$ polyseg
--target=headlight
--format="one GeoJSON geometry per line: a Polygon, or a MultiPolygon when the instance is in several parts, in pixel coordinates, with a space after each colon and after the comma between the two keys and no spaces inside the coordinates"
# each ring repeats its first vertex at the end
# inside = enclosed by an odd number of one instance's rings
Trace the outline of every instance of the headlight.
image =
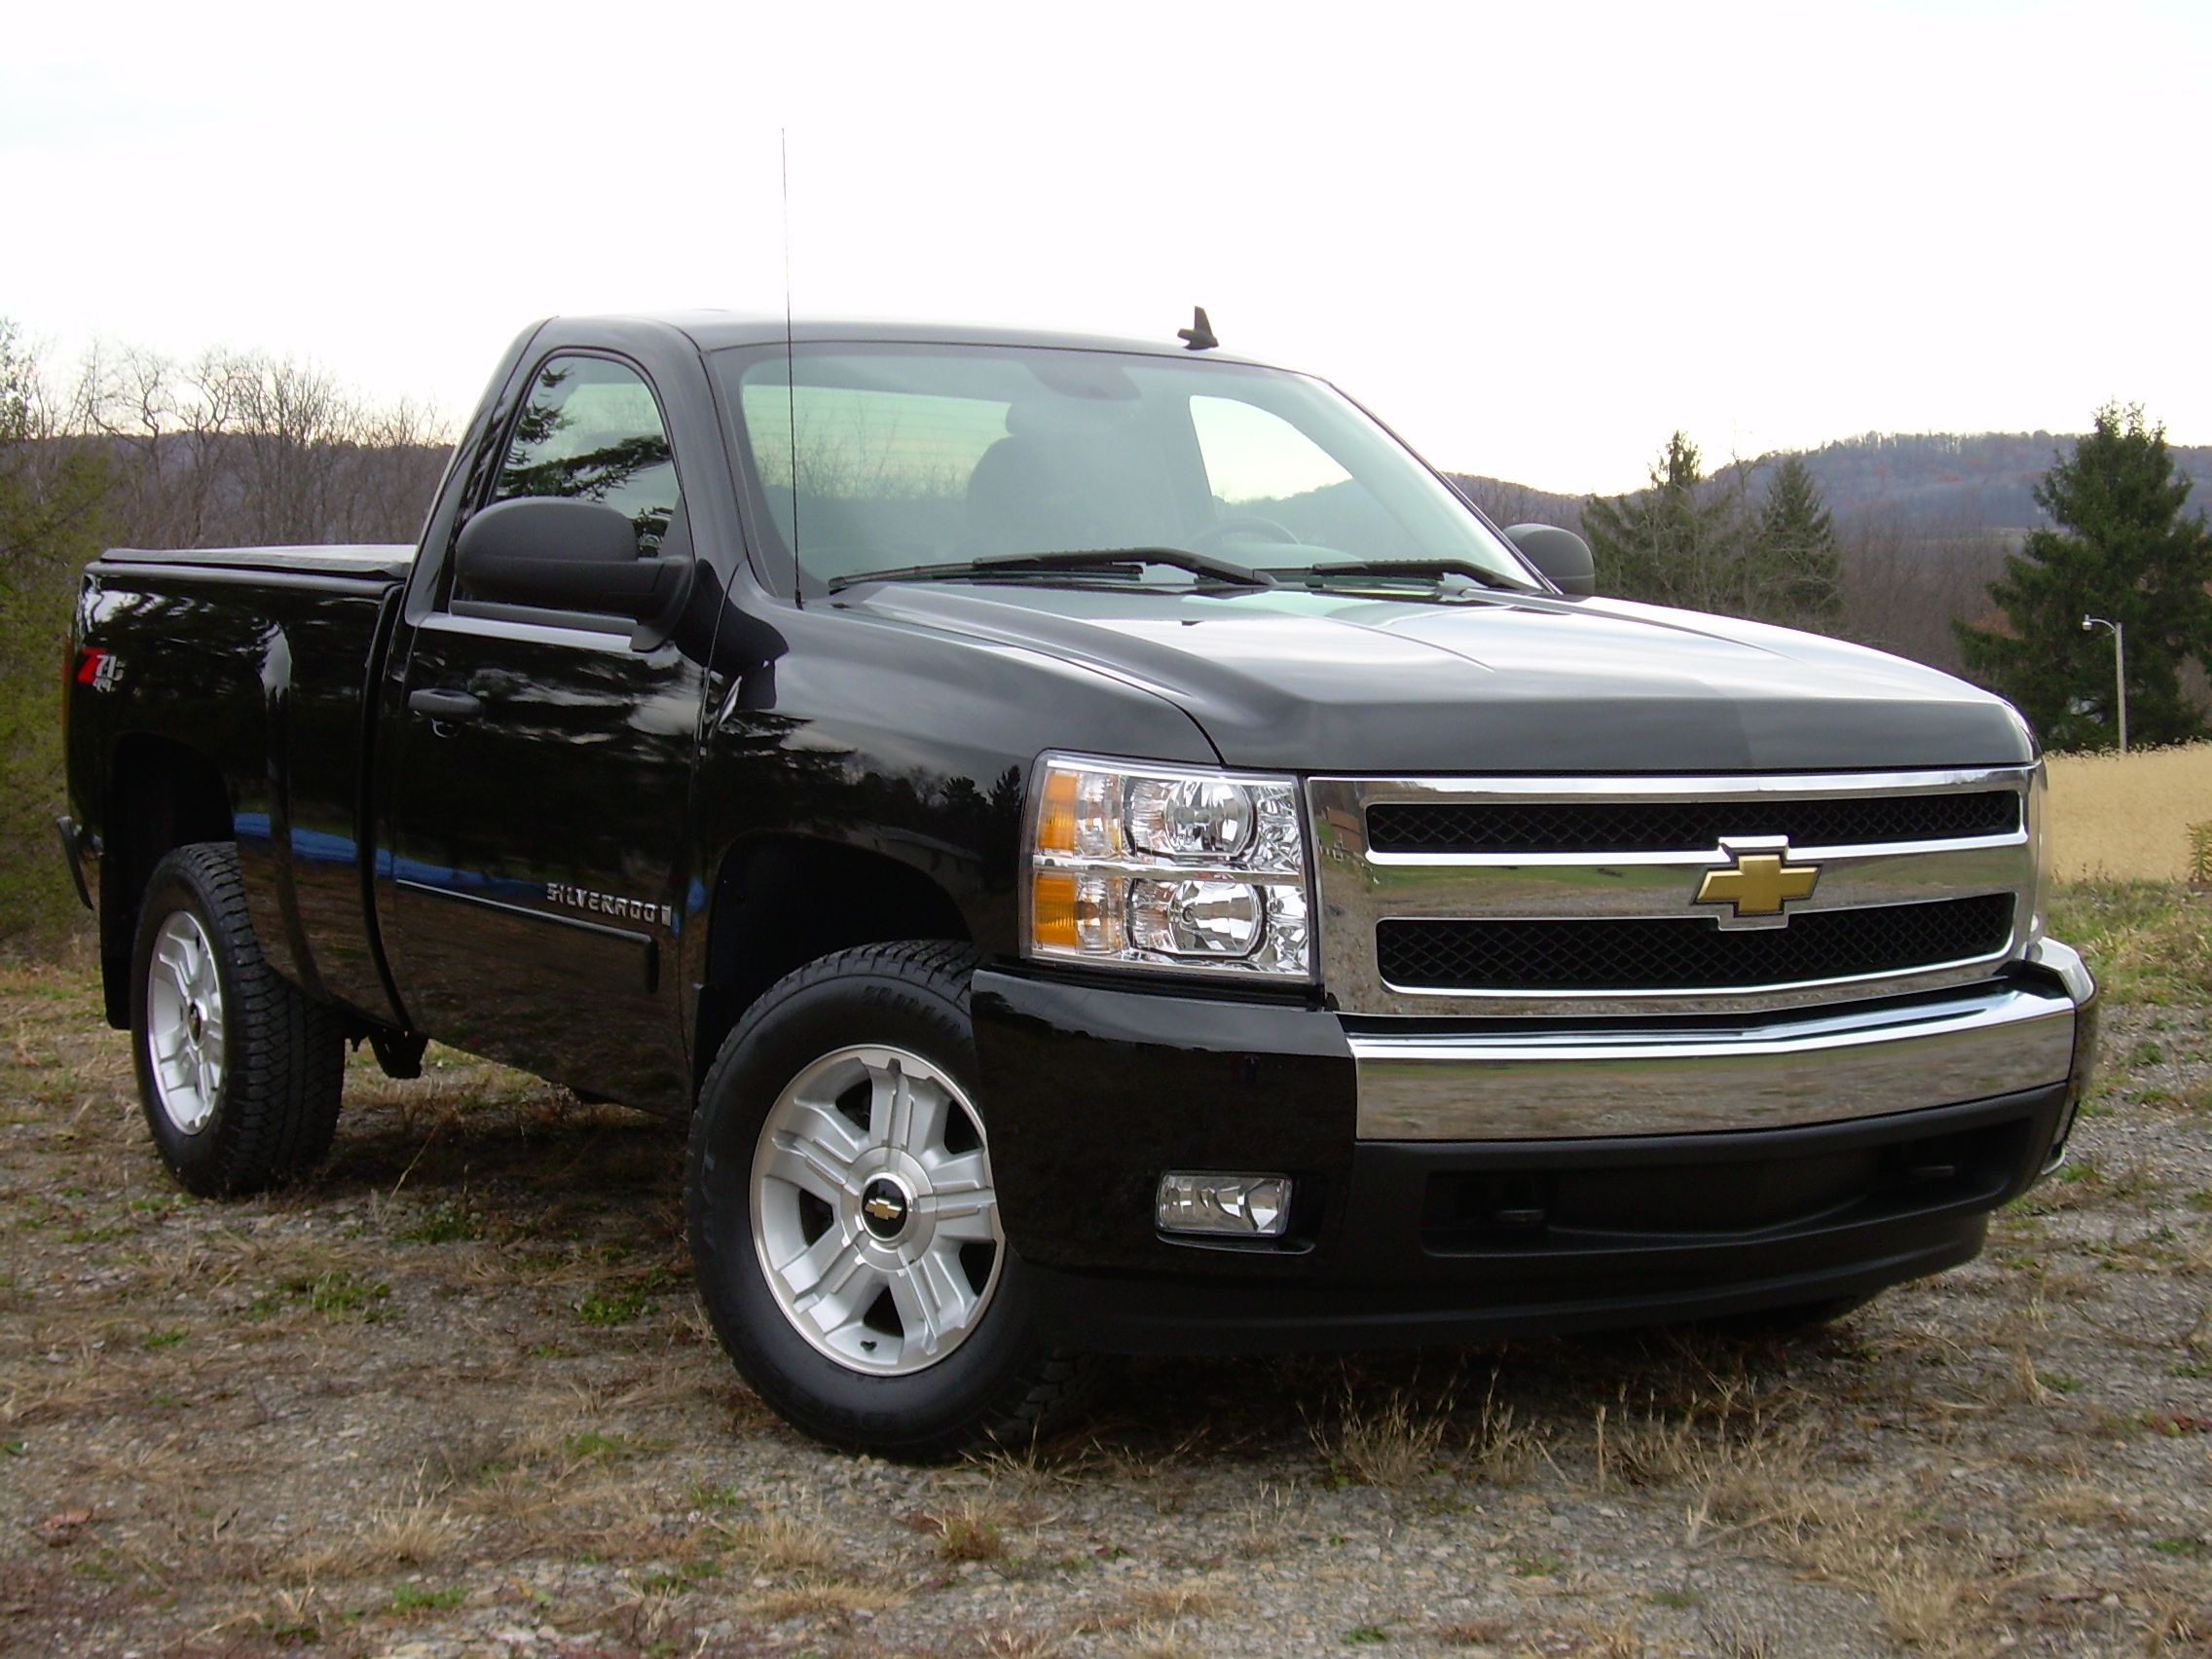
{"type": "Polygon", "coordinates": [[[1025,936],[1031,957],[1161,969],[1304,978],[1310,976],[1307,858],[1296,785],[1291,778],[1137,765],[1050,755],[1039,761],[1029,817],[1025,936]]]}

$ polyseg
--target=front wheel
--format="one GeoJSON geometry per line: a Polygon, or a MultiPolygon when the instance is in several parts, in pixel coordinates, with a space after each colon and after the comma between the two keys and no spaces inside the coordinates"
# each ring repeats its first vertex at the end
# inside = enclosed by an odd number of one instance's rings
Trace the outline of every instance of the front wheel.
{"type": "Polygon", "coordinates": [[[706,1080],[693,1123],[685,1191],[698,1291],[715,1329],[739,1370],[773,1408],[800,1428],[832,1444],[908,1459],[949,1456],[984,1440],[1026,1437],[1069,1390],[1075,1362],[1038,1339],[1031,1286],[999,1223],[986,1126],[978,1106],[967,982],[978,957],[965,946],[913,942],[850,949],[813,963],[771,987],[729,1036],[706,1080]]]}

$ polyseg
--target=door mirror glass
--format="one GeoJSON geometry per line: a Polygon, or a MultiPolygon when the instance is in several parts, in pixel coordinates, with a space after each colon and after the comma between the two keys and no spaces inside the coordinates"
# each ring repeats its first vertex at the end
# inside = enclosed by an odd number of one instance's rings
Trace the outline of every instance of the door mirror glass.
{"type": "Polygon", "coordinates": [[[1560,527],[1536,524],[1523,524],[1507,528],[1506,535],[1524,556],[1567,597],[1591,597],[1596,591],[1594,556],[1582,536],[1560,527]]]}

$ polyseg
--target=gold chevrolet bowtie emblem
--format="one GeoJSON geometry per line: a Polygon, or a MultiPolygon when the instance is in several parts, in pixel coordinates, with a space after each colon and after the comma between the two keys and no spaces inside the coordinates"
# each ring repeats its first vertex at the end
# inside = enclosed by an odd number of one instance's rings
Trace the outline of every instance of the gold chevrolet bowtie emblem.
{"type": "Polygon", "coordinates": [[[1736,853],[1733,867],[1712,869],[1705,874],[1694,901],[1699,903],[1729,903],[1738,917],[1780,915],[1788,902],[1811,897],[1821,872],[1816,865],[1788,865],[1787,848],[1779,852],[1736,853]]]}
{"type": "Polygon", "coordinates": [[[871,1197],[864,1202],[863,1208],[869,1217],[887,1223],[897,1221],[903,1216],[904,1206],[895,1200],[880,1197],[871,1197]]]}

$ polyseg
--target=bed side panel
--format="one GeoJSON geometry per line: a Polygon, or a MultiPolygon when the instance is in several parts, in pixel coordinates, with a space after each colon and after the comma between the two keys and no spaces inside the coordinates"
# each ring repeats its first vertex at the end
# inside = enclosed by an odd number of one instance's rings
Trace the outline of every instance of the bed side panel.
{"type": "Polygon", "coordinates": [[[107,649],[115,661],[103,708],[87,709],[83,727],[97,727],[101,772],[133,738],[161,740],[207,759],[222,776],[257,940],[273,965],[304,988],[386,1023],[398,1023],[364,904],[367,824],[362,801],[369,681],[398,589],[386,580],[151,566],[94,567],[88,580],[81,645],[107,649]]]}

